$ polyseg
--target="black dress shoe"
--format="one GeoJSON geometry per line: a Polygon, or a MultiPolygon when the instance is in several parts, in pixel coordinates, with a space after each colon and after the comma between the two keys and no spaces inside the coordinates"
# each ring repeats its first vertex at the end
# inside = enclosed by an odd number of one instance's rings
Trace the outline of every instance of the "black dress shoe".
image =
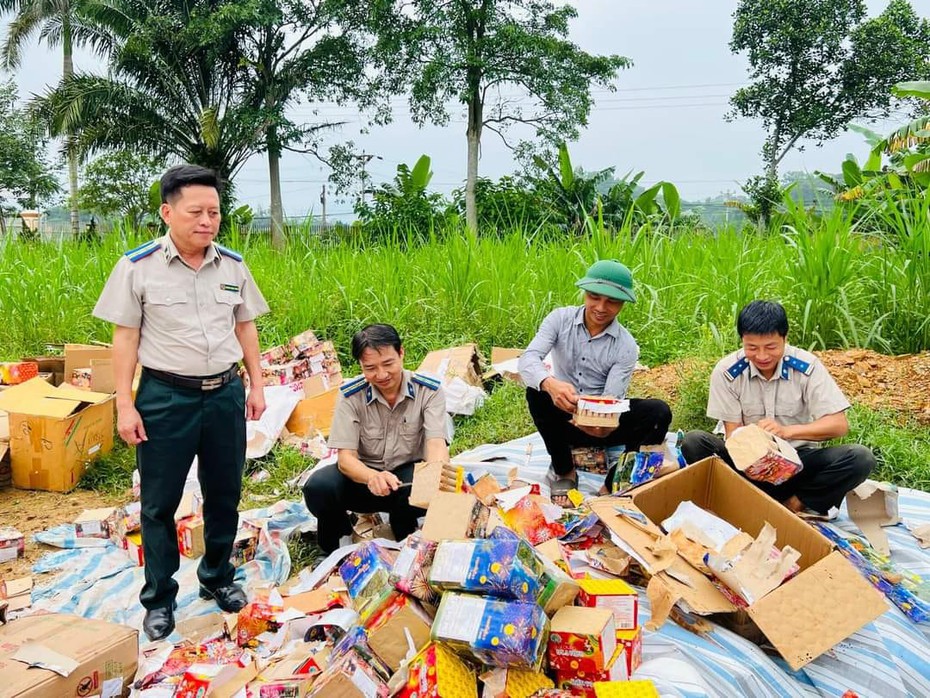
{"type": "Polygon", "coordinates": [[[209,590],[201,585],[199,594],[201,599],[213,599],[222,611],[229,613],[235,613],[242,609],[247,603],[247,598],[245,592],[239,585],[233,583],[226,586],[220,587],[214,590],[209,590]]]}
{"type": "Polygon", "coordinates": [[[169,607],[152,609],[147,610],[143,623],[143,630],[150,641],[155,641],[160,640],[170,635],[173,631],[175,627],[175,623],[173,607],[169,607]]]}

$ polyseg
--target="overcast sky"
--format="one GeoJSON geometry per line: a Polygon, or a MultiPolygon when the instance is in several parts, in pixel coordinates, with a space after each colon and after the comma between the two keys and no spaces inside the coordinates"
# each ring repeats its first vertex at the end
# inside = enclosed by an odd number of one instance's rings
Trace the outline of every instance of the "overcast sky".
{"type": "MultiPolygon", "coordinates": [[[[736,0],[586,0],[577,4],[580,15],[572,27],[572,39],[589,53],[617,53],[632,59],[634,66],[620,73],[615,93],[598,90],[589,126],[569,148],[574,164],[589,171],[614,166],[618,175],[645,169],[645,181],[668,180],[677,184],[684,198],[697,199],[739,189],[739,182],[761,171],[759,152],[765,135],[759,124],[748,120],[725,121],[728,97],[746,81],[746,62],[728,51],[736,0]]],[[[404,99],[395,99],[394,123],[360,136],[361,118],[350,109],[333,105],[321,108],[321,115],[348,119],[351,123],[342,130],[341,140],[350,139],[384,159],[372,161],[369,169],[375,182],[391,179],[398,163],[413,163],[424,152],[433,159],[433,188],[445,193],[463,185],[466,149],[462,117],[453,111],[453,122],[444,128],[418,127],[411,123],[404,99]]],[[[282,193],[288,216],[319,212],[319,193],[328,172],[309,156],[288,153],[282,161],[282,193]]],[[[838,170],[840,162],[849,151],[862,158],[867,148],[859,135],[848,133],[827,144],[787,155],[780,170],[838,170]]],[[[25,54],[22,68],[16,76],[22,97],[40,91],[60,78],[60,54],[35,45],[25,54]]],[[[248,161],[236,179],[238,200],[256,207],[268,207],[267,165],[263,155],[248,161]]],[[[493,132],[484,133],[480,175],[495,178],[515,171],[514,158],[493,132]]],[[[92,57],[80,54],[76,61],[78,70],[99,70],[101,64],[92,57]]],[[[920,16],[930,16],[930,0],[910,0],[920,16]]],[[[878,14],[887,3],[881,0],[868,0],[870,14],[878,14]]],[[[350,204],[330,202],[330,213],[350,210],[350,204]]],[[[311,106],[296,107],[294,117],[310,117],[311,106]]]]}

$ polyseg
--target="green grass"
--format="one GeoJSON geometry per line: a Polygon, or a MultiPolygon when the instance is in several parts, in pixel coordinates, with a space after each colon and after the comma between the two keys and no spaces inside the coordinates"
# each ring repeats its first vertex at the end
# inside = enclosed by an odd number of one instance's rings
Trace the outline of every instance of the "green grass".
{"type": "MultiPolygon", "coordinates": [[[[309,327],[336,344],[347,376],[358,370],[349,357],[349,338],[366,323],[377,321],[396,324],[404,339],[408,366],[415,367],[429,350],[475,341],[487,356],[492,346],[526,346],[550,309],[580,300],[574,281],[598,258],[619,258],[632,268],[639,298],[619,316],[640,343],[642,362],[655,365],[690,357],[701,361],[683,372],[673,426],[684,429],[708,427],[703,414],[710,363],[737,345],[734,320],[738,308],[753,298],[771,298],[786,304],[791,322],[790,341],[806,349],[859,346],[895,354],[930,349],[930,203],[919,202],[854,221],[841,208],[820,216],[800,208],[789,210],[770,231],[653,226],[609,232],[594,224],[584,237],[527,234],[520,230],[475,240],[454,227],[422,238],[409,234],[378,241],[359,238],[330,239],[294,234],[284,252],[275,252],[260,235],[226,241],[242,251],[273,311],[258,320],[262,346],[272,346],[309,327]]],[[[0,339],[0,360],[43,352],[47,344],[109,340],[112,328],[91,317],[92,308],[117,258],[144,238],[112,235],[99,245],[23,243],[9,237],[0,242],[0,316],[5,319],[0,339]]],[[[854,409],[854,436],[881,449],[884,472],[901,483],[927,483],[928,453],[926,430],[896,421],[886,414],[854,409]]],[[[458,418],[453,452],[521,436],[533,430],[519,387],[502,383],[473,418],[458,418]]],[[[260,484],[246,479],[244,505],[258,505],[265,497],[298,495],[285,483],[309,462],[297,452],[278,447],[271,457],[248,467],[269,470],[270,479],[260,484]]],[[[132,451],[120,447],[86,474],[81,486],[111,492],[127,488],[132,467],[132,451]]]]}

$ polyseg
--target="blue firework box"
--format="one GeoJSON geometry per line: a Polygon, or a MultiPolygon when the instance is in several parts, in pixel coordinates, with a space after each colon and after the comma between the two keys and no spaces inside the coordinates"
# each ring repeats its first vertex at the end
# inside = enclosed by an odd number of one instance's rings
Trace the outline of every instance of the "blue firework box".
{"type": "Polygon", "coordinates": [[[543,610],[535,603],[525,603],[451,592],[444,594],[432,626],[431,635],[432,640],[445,643],[460,653],[469,655],[483,663],[492,666],[538,670],[544,658],[548,639],[549,621],[543,610]]]}
{"type": "Polygon", "coordinates": [[[344,582],[355,609],[363,620],[372,614],[393,592],[393,586],[389,580],[393,559],[386,549],[373,542],[368,542],[359,546],[339,567],[339,573],[344,582]]]}
{"type": "Polygon", "coordinates": [[[483,539],[444,541],[437,547],[429,575],[429,585],[440,592],[452,590],[484,594],[494,597],[529,602],[534,602],[540,591],[540,580],[544,570],[534,551],[525,541],[515,536],[511,538],[494,537],[483,539]]]}

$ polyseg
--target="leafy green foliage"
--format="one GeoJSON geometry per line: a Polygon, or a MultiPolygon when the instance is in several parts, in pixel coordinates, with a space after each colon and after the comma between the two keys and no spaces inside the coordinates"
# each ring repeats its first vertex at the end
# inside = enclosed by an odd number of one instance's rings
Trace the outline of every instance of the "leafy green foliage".
{"type": "Polygon", "coordinates": [[[529,128],[531,136],[553,143],[574,137],[586,123],[591,106],[590,86],[597,85],[612,89],[616,73],[630,62],[621,56],[596,56],[586,53],[568,40],[569,22],[578,15],[573,5],[555,3],[548,0],[485,0],[475,3],[445,2],[441,0],[416,0],[412,2],[381,0],[372,4],[378,35],[375,51],[380,65],[410,87],[411,116],[416,123],[448,124],[450,117],[448,102],[455,100],[467,110],[466,134],[469,154],[465,195],[467,226],[474,231],[478,223],[475,199],[475,184],[478,174],[478,152],[484,128],[497,132],[508,144],[508,129],[519,124],[529,128]],[[519,91],[520,99],[508,98],[504,90],[519,91]]]}
{"type": "Polygon", "coordinates": [[[124,149],[103,155],[88,163],[83,170],[83,183],[79,191],[79,202],[82,209],[104,216],[119,216],[126,219],[134,227],[138,227],[149,210],[149,194],[152,184],[161,174],[165,166],[164,161],[154,157],[124,149]]]}
{"type": "Polygon", "coordinates": [[[428,192],[428,186],[433,174],[430,169],[431,162],[428,156],[422,155],[412,169],[406,164],[399,164],[393,182],[384,184],[372,192],[373,203],[359,202],[356,206],[356,211],[371,233],[378,237],[401,231],[409,230],[420,236],[428,236],[445,216],[445,206],[442,196],[435,192],[428,192]]]}
{"type": "Polygon", "coordinates": [[[741,0],[735,13],[731,49],[735,53],[745,53],[749,63],[751,85],[738,90],[731,99],[731,117],[760,118],[768,135],[763,150],[767,179],[775,181],[779,162],[802,139],[821,142],[836,136],[852,119],[886,117],[892,104],[890,87],[900,80],[925,75],[930,68],[930,22],[919,18],[906,0],[892,0],[879,16],[867,19],[864,0],[741,0]]]}
{"type": "Polygon", "coordinates": [[[17,105],[17,90],[11,80],[0,86],[0,210],[10,212],[14,204],[27,209],[35,209],[50,202],[51,198],[60,191],[55,168],[50,164],[46,139],[42,134],[41,126],[17,105]]]}

